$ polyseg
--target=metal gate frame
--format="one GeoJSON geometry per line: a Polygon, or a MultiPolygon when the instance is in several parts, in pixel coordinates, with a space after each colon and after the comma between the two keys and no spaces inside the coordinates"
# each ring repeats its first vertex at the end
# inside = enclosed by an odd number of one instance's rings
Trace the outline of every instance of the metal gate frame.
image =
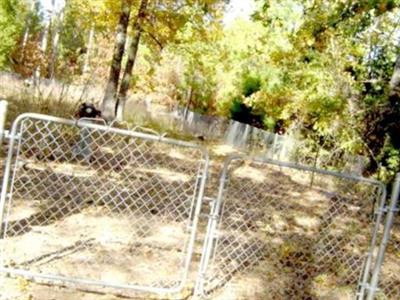
{"type": "MultiPolygon", "coordinates": [[[[378,245],[378,237],[381,223],[383,222],[385,209],[385,201],[387,196],[386,187],[382,182],[375,180],[362,177],[309,167],[287,162],[283,162],[265,158],[256,158],[243,155],[232,155],[225,159],[220,178],[218,193],[210,211],[206,235],[203,246],[202,255],[195,288],[195,294],[199,297],[207,297],[204,288],[206,274],[212,259],[218,246],[216,231],[223,215],[221,215],[224,199],[225,188],[229,180],[228,176],[228,169],[231,163],[236,160],[243,160],[268,164],[273,166],[311,172],[313,178],[315,174],[327,175],[340,178],[376,185],[380,191],[380,195],[377,210],[374,215],[374,219],[371,223],[371,237],[369,249],[366,255],[363,270],[359,282],[357,294],[357,299],[364,299],[364,295],[367,291],[373,297],[367,299],[372,300],[376,289],[372,284],[377,284],[379,273],[379,267],[382,262],[384,251],[385,240],[387,241],[390,230],[390,220],[386,222],[385,231],[382,241],[378,245]],[[379,247],[379,256],[374,264],[374,250],[379,247]],[[372,271],[374,272],[374,278],[371,285],[369,276],[372,271]]],[[[397,189],[397,196],[399,191],[397,189]]]]}
{"type": "Polygon", "coordinates": [[[395,216],[400,210],[399,206],[400,202],[400,173],[398,173],[395,178],[393,186],[389,203],[382,209],[386,215],[385,220],[383,224],[383,229],[382,238],[379,246],[375,264],[374,268],[371,271],[371,277],[369,282],[365,284],[364,292],[360,295],[360,299],[364,299],[364,294],[366,294],[367,300],[373,300],[375,296],[376,292],[380,291],[379,284],[382,267],[384,263],[385,256],[388,245],[390,242],[391,232],[393,227],[395,216]]]}
{"type": "MultiPolygon", "coordinates": [[[[87,279],[37,273],[21,269],[16,269],[5,266],[3,253],[4,249],[0,246],[0,273],[15,275],[31,279],[47,280],[56,283],[60,282],[63,284],[67,283],[106,287],[118,289],[126,289],[159,294],[170,293],[178,293],[182,291],[188,278],[188,274],[193,254],[199,216],[202,204],[209,164],[209,157],[207,149],[199,145],[183,141],[167,138],[161,135],[148,134],[148,133],[116,128],[105,124],[103,125],[90,122],[83,122],[33,113],[25,113],[17,117],[14,121],[10,133],[6,136],[9,140],[9,148],[4,171],[2,187],[0,198],[0,224],[8,224],[5,207],[7,201],[11,201],[13,192],[13,186],[15,177],[16,167],[12,170],[12,162],[16,160],[21,147],[19,130],[23,121],[29,119],[56,123],[59,124],[97,130],[103,132],[114,133],[120,135],[182,147],[196,149],[201,153],[204,161],[198,171],[195,188],[191,205],[191,215],[187,218],[190,223],[190,232],[186,249],[181,249],[186,252],[183,274],[178,287],[168,288],[123,284],[116,284],[100,281],[87,279]],[[13,150],[16,145],[17,151],[15,155],[13,150]]],[[[6,229],[4,229],[3,244],[7,242],[6,238],[6,229]]]]}

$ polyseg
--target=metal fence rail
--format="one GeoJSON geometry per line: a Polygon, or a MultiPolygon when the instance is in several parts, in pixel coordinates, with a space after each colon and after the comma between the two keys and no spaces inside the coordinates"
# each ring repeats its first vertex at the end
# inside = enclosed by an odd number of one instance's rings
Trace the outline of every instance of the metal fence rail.
{"type": "Polygon", "coordinates": [[[376,263],[370,282],[371,290],[368,294],[368,300],[379,299],[400,299],[400,217],[399,213],[400,177],[400,173],[398,173],[394,182],[390,200],[385,208],[386,216],[383,231],[382,241],[377,256],[376,263]]]}
{"type": "Polygon", "coordinates": [[[192,255],[198,217],[200,210],[208,164],[207,152],[196,145],[141,132],[115,128],[83,120],[78,122],[35,114],[22,115],[14,122],[10,138],[9,154],[5,171],[0,206],[2,272],[48,281],[143,290],[157,293],[178,292],[184,288],[192,255]]]}
{"type": "Polygon", "coordinates": [[[400,219],[398,216],[393,225],[391,237],[388,244],[385,255],[385,260],[380,273],[380,283],[377,290],[376,295],[376,299],[392,299],[390,300],[400,299],[400,219]]]}
{"type": "Polygon", "coordinates": [[[259,161],[242,158],[230,158],[225,162],[218,195],[211,213],[206,242],[205,241],[196,291],[198,295],[209,295],[226,285],[231,285],[236,296],[251,297],[251,289],[257,288],[257,294],[260,299],[313,299],[317,298],[340,299],[355,298],[360,285],[364,286],[373,263],[373,251],[377,245],[377,234],[382,218],[382,210],[385,198],[385,187],[378,182],[357,177],[345,176],[336,173],[270,161],[259,161]],[[235,280],[245,273],[247,278],[262,278],[262,285],[235,286],[235,280]]]}

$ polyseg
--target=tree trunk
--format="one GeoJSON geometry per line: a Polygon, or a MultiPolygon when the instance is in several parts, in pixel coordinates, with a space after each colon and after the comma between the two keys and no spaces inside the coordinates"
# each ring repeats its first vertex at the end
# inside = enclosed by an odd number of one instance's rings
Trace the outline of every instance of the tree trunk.
{"type": "Polygon", "coordinates": [[[25,23],[25,29],[22,41],[22,44],[21,47],[23,53],[29,37],[32,16],[29,14],[33,14],[35,10],[36,4],[36,0],[32,0],[30,10],[25,23]]]}
{"type": "MultiPolygon", "coordinates": [[[[51,59],[49,69],[49,75],[50,79],[54,80],[55,78],[55,72],[57,59],[58,53],[58,48],[60,33],[61,25],[63,21],[64,15],[63,9],[59,15],[56,26],[54,26],[54,34],[52,42],[51,59]]],[[[54,23],[54,18],[53,21],[54,23]]]]}
{"type": "Polygon", "coordinates": [[[116,115],[117,120],[122,120],[123,118],[125,105],[128,91],[132,75],[132,71],[136,60],[138,48],[142,31],[142,22],[145,16],[145,12],[147,8],[148,0],[142,0],[140,5],[136,19],[134,25],[134,36],[129,46],[128,55],[128,60],[127,60],[124,72],[119,91],[118,96],[117,102],[115,107],[116,115]]]}
{"type": "Polygon", "coordinates": [[[131,0],[122,0],[121,12],[119,22],[117,27],[116,36],[116,40],[114,50],[113,57],[110,69],[109,78],[106,88],[105,93],[102,104],[102,108],[101,108],[103,117],[107,120],[112,120],[115,115],[115,101],[117,94],[118,83],[121,71],[121,66],[124,49],[126,38],[127,29],[129,24],[129,20],[131,11],[131,0]]]}
{"type": "Polygon", "coordinates": [[[83,69],[83,73],[85,74],[89,73],[90,69],[90,57],[92,53],[94,46],[94,39],[95,31],[94,24],[92,24],[89,33],[87,51],[85,57],[85,59],[83,69]]]}
{"type": "Polygon", "coordinates": [[[390,86],[389,84],[390,90],[390,97],[394,97],[397,95],[398,98],[400,95],[400,55],[398,55],[390,82],[390,86]]]}
{"type": "Polygon", "coordinates": [[[190,107],[191,103],[192,103],[193,93],[192,85],[190,85],[189,88],[186,98],[186,106],[184,112],[184,120],[186,120],[190,107]]]}
{"type": "MultiPolygon", "coordinates": [[[[47,48],[49,31],[50,29],[50,23],[48,22],[45,23],[45,28],[44,28],[41,39],[40,46],[41,55],[43,55],[43,59],[45,57],[47,48]]],[[[38,90],[39,83],[41,75],[41,61],[39,61],[39,63],[36,67],[36,68],[33,74],[33,83],[36,89],[38,90]]]]}

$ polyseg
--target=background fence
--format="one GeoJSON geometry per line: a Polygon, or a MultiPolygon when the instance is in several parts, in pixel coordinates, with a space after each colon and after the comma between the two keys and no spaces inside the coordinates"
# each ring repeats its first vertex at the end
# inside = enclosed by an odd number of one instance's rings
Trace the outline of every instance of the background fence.
{"type": "MultiPolygon", "coordinates": [[[[332,168],[336,170],[342,170],[360,175],[369,161],[366,158],[348,155],[344,158],[342,149],[331,149],[332,145],[326,148],[319,146],[321,151],[317,150],[318,146],[312,141],[302,139],[298,136],[295,123],[285,134],[277,134],[273,132],[260,129],[240,122],[219,116],[209,116],[174,106],[167,101],[160,95],[130,95],[126,108],[126,118],[148,127],[157,128],[163,131],[167,128],[174,133],[178,132],[184,135],[201,137],[205,140],[229,145],[241,151],[262,157],[275,160],[295,162],[317,168],[332,168]]],[[[43,79],[37,85],[14,74],[4,72],[0,72],[0,78],[3,83],[0,87],[0,97],[10,100],[8,124],[21,112],[38,112],[61,116],[73,115],[77,108],[78,104],[84,101],[96,103],[103,98],[103,90],[89,81],[76,85],[53,80],[43,79]]]]}
{"type": "Polygon", "coordinates": [[[336,170],[343,170],[350,173],[361,175],[368,163],[368,158],[357,155],[345,155],[343,149],[325,149],[324,145],[317,145],[314,141],[300,138],[298,136],[296,128],[289,128],[285,134],[280,134],[254,127],[247,124],[217,116],[208,116],[181,108],[175,108],[170,111],[160,111],[154,108],[151,104],[142,105],[138,102],[131,109],[136,112],[143,111],[147,112],[141,117],[156,120],[175,130],[180,130],[186,134],[201,137],[207,140],[212,140],[224,144],[229,145],[243,152],[250,153],[254,156],[288,162],[296,163],[321,169],[327,169],[332,168],[336,170]]]}

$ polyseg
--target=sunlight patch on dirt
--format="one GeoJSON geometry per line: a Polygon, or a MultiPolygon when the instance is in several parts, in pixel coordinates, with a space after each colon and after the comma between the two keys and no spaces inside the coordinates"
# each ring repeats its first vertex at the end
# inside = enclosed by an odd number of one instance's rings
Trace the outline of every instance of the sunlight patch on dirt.
{"type": "Polygon", "coordinates": [[[230,154],[236,153],[239,151],[233,147],[229,145],[222,144],[218,144],[220,145],[211,146],[209,150],[215,155],[220,156],[226,156],[230,154]]]}
{"type": "Polygon", "coordinates": [[[301,226],[307,229],[311,229],[314,228],[319,225],[320,222],[318,218],[305,215],[298,215],[294,217],[294,219],[297,225],[301,226]]]}
{"type": "Polygon", "coordinates": [[[136,170],[145,173],[155,174],[160,176],[163,180],[170,182],[178,181],[183,182],[187,182],[191,180],[190,176],[186,174],[177,172],[162,168],[152,169],[143,168],[139,168],[136,170]]]}
{"type": "Polygon", "coordinates": [[[172,158],[183,160],[190,160],[190,158],[183,154],[182,151],[179,151],[173,148],[167,153],[165,154],[172,158]]]}
{"type": "Polygon", "coordinates": [[[233,173],[233,175],[238,177],[241,178],[246,178],[252,180],[256,182],[263,183],[266,178],[266,177],[265,173],[259,170],[260,169],[253,168],[249,166],[243,166],[241,167],[236,169],[233,173]]]}

